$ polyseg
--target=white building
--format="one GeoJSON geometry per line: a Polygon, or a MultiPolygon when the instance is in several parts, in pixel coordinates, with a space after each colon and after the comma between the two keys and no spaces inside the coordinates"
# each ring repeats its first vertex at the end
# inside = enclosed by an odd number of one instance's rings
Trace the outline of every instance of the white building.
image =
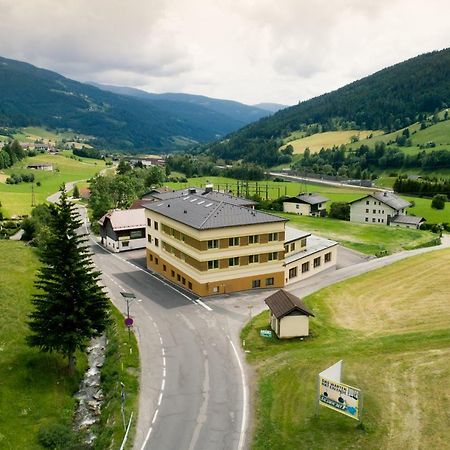
{"type": "Polygon", "coordinates": [[[384,191],[386,192],[375,192],[364,197],[350,202],[350,221],[353,222],[390,225],[391,221],[398,216],[405,216],[407,207],[412,206],[409,202],[392,193],[384,191]]]}
{"type": "Polygon", "coordinates": [[[311,193],[307,194],[304,193],[297,196],[286,199],[283,203],[283,211],[289,213],[293,213],[299,215],[324,216],[326,212],[326,208],[325,204],[329,201],[329,199],[320,195],[311,193]]]}

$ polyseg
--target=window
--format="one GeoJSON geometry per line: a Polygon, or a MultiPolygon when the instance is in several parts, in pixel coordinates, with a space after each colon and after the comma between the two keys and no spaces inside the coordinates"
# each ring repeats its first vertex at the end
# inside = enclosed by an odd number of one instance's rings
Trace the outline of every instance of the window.
{"type": "Polygon", "coordinates": [[[268,241],[277,241],[278,239],[278,233],[269,233],[268,237],[268,241]]]}
{"type": "Polygon", "coordinates": [[[300,208],[298,203],[297,205],[296,203],[296,209],[299,209],[300,208]]]}
{"type": "Polygon", "coordinates": [[[150,234],[148,234],[147,237],[148,242],[151,243],[152,242],[152,238],[150,234]]]}
{"type": "Polygon", "coordinates": [[[217,260],[210,260],[212,261],[208,261],[208,270],[215,269],[217,269],[219,266],[219,261],[217,260]]]}
{"type": "Polygon", "coordinates": [[[309,270],[310,263],[308,262],[306,262],[302,264],[302,273],[308,272],[309,270]]]}
{"type": "Polygon", "coordinates": [[[272,252],[268,254],[268,260],[270,261],[277,260],[278,258],[278,252],[272,252]]]}
{"type": "Polygon", "coordinates": [[[274,278],[272,277],[268,278],[266,278],[266,286],[272,286],[274,283],[274,278]]]}
{"type": "Polygon", "coordinates": [[[293,278],[297,276],[297,267],[296,267],[289,269],[289,279],[293,278]]]}
{"type": "Polygon", "coordinates": [[[175,275],[175,274],[174,270],[171,270],[171,276],[174,277],[175,275]]]}
{"type": "Polygon", "coordinates": [[[152,261],[153,261],[153,256],[151,253],[149,256],[149,260],[152,261]]]}
{"type": "Polygon", "coordinates": [[[164,263],[163,268],[164,273],[166,270],[166,266],[164,263]]]}
{"type": "Polygon", "coordinates": [[[158,247],[159,247],[159,239],[157,238],[155,238],[155,246],[158,247]]]}
{"type": "Polygon", "coordinates": [[[123,241],[122,243],[122,247],[128,247],[129,245],[129,241],[123,241]]]}
{"type": "Polygon", "coordinates": [[[218,248],[218,240],[208,240],[208,249],[218,248]]]}
{"type": "Polygon", "coordinates": [[[252,280],[252,288],[259,288],[261,284],[260,280],[259,279],[257,280],[252,280]]]}
{"type": "Polygon", "coordinates": [[[239,237],[232,237],[234,238],[229,238],[229,246],[238,246],[239,244],[239,237]]]}
{"type": "Polygon", "coordinates": [[[376,212],[376,209],[373,209],[373,214],[376,214],[377,210],[376,212]]]}
{"type": "Polygon", "coordinates": [[[192,289],[192,283],[190,282],[188,282],[188,287],[191,291],[192,289]]]}
{"type": "Polygon", "coordinates": [[[369,209],[366,209],[366,213],[369,213],[369,209]]]}
{"type": "Polygon", "coordinates": [[[229,258],[229,266],[235,266],[239,265],[239,257],[232,257],[234,258],[229,258]]]}
{"type": "Polygon", "coordinates": [[[372,219],[373,224],[376,220],[375,218],[372,218],[372,219]]]}
{"type": "Polygon", "coordinates": [[[291,252],[294,251],[296,246],[295,243],[292,243],[290,246],[290,250],[291,252]]]}
{"type": "Polygon", "coordinates": [[[155,264],[157,264],[158,266],[159,262],[159,261],[157,257],[155,257],[155,264]]]}
{"type": "Polygon", "coordinates": [[[249,244],[254,244],[259,243],[259,235],[253,235],[249,236],[249,244]]]}
{"type": "Polygon", "coordinates": [[[157,230],[159,229],[158,224],[158,222],[154,221],[154,229],[157,230]]]}
{"type": "Polygon", "coordinates": [[[365,222],[368,222],[368,217],[366,217],[365,220],[365,222]]]}
{"type": "Polygon", "coordinates": [[[305,247],[307,242],[307,239],[305,238],[301,240],[301,247],[305,247]]]}
{"type": "Polygon", "coordinates": [[[147,226],[150,227],[151,225],[151,219],[149,218],[147,218],[147,226]]]}
{"type": "Polygon", "coordinates": [[[183,276],[182,278],[182,284],[185,285],[186,284],[186,280],[183,276]]]}
{"type": "Polygon", "coordinates": [[[367,199],[366,204],[367,205],[369,205],[369,201],[367,199]]]}
{"type": "Polygon", "coordinates": [[[177,274],[177,281],[180,281],[181,279],[181,278],[180,274],[177,274]]]}
{"type": "Polygon", "coordinates": [[[325,254],[324,257],[324,262],[326,263],[331,261],[332,254],[330,253],[332,252],[329,252],[325,254]]]}
{"type": "Polygon", "coordinates": [[[259,255],[249,255],[249,264],[256,263],[260,262],[259,261],[259,255]]]}
{"type": "Polygon", "coordinates": [[[214,286],[212,291],[214,292],[212,293],[218,293],[219,291],[219,287],[218,286],[214,286]]]}
{"type": "Polygon", "coordinates": [[[313,267],[315,268],[320,266],[321,264],[321,257],[316,257],[318,258],[314,258],[313,263],[313,267]]]}

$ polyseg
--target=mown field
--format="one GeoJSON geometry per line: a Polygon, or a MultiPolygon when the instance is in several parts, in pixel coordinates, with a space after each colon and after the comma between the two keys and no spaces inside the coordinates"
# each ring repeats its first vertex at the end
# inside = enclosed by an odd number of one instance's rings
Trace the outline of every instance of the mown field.
{"type": "Polygon", "coordinates": [[[251,321],[242,331],[248,362],[252,364],[256,373],[257,395],[255,399],[256,422],[253,442],[251,447],[255,450],[271,448],[279,450],[304,449],[396,449],[449,448],[450,436],[450,394],[446,388],[450,374],[450,276],[448,269],[450,262],[450,250],[445,249],[411,258],[324,289],[303,299],[316,315],[310,322],[311,336],[304,340],[295,339],[283,341],[259,336],[259,330],[268,328],[268,312],[264,312],[251,321]],[[344,360],[344,382],[362,389],[364,397],[362,424],[323,407],[316,416],[317,374],[340,359],[344,360]]]}
{"type": "MultiPolygon", "coordinates": [[[[294,154],[299,154],[304,152],[306,148],[309,148],[312,153],[318,152],[322,148],[330,148],[335,145],[337,146],[350,143],[353,136],[358,136],[360,140],[365,140],[368,136],[372,135],[374,140],[377,135],[382,134],[382,131],[365,130],[346,130],[344,131],[333,131],[318,133],[305,137],[300,137],[293,140],[286,139],[286,145],[291,145],[294,149],[294,154]]],[[[296,137],[295,133],[292,137],[296,137]]]]}
{"type": "MultiPolygon", "coordinates": [[[[328,206],[333,202],[349,202],[367,195],[371,191],[347,187],[338,187],[321,184],[317,184],[293,182],[277,182],[270,180],[269,181],[249,182],[249,194],[254,194],[258,188],[261,197],[265,199],[266,191],[266,184],[268,187],[267,191],[269,199],[275,199],[282,195],[293,196],[297,195],[301,192],[310,192],[319,193],[330,199],[328,206]]],[[[213,183],[215,189],[231,189],[236,196],[237,194],[237,182],[240,186],[239,191],[240,195],[245,195],[247,191],[245,183],[232,178],[218,177],[198,177],[196,178],[189,178],[187,183],[164,183],[175,189],[185,188],[191,186],[203,187],[209,182],[213,183]]],[[[401,195],[401,197],[416,203],[415,207],[409,209],[409,214],[425,217],[429,223],[450,222],[450,203],[447,203],[445,210],[436,210],[431,208],[431,199],[419,198],[401,195]]],[[[394,184],[389,177],[387,183],[394,184]]]]}
{"type": "Polygon", "coordinates": [[[289,219],[289,225],[336,241],[345,246],[369,255],[376,255],[389,254],[404,250],[416,248],[423,246],[437,238],[436,234],[426,231],[412,229],[388,227],[383,225],[362,224],[327,218],[320,218],[283,213],[276,214],[289,219]]]}
{"type": "MultiPolygon", "coordinates": [[[[106,167],[104,161],[99,160],[85,159],[81,161],[75,160],[62,155],[55,155],[44,154],[30,158],[26,158],[10,168],[3,171],[3,180],[7,176],[13,173],[33,173],[35,176],[34,190],[35,194],[36,204],[44,202],[48,196],[58,191],[61,185],[66,182],[90,178],[106,167]],[[29,170],[25,168],[28,164],[45,163],[53,164],[56,170],[52,171],[29,170]],[[37,186],[38,180],[42,185],[37,186]]],[[[32,190],[32,183],[22,183],[15,185],[7,184],[0,178],[0,201],[3,205],[2,209],[5,216],[10,217],[14,215],[29,214],[31,210],[32,190]]]]}

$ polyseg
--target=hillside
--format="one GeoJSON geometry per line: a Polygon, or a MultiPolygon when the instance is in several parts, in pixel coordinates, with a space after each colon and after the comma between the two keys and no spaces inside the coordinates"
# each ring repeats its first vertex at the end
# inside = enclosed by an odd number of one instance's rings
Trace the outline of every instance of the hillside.
{"type": "Polygon", "coordinates": [[[234,121],[239,122],[241,127],[269,115],[275,111],[258,105],[252,106],[247,105],[231,100],[217,99],[204,96],[180,93],[167,93],[157,94],[134,88],[118,86],[104,85],[96,83],[89,83],[103,90],[109,91],[117,94],[126,95],[155,103],[163,107],[172,107],[177,102],[200,106],[219,114],[229,117],[234,121]],[[169,104],[167,101],[174,102],[169,104]]]}
{"type": "MultiPolygon", "coordinates": [[[[237,129],[252,119],[245,121],[205,107],[201,105],[184,101],[161,99],[153,101],[147,101],[127,95],[120,95],[102,90],[90,85],[77,82],[50,71],[36,67],[26,63],[0,57],[0,127],[46,126],[55,129],[70,129],[78,133],[95,137],[95,145],[132,150],[167,150],[187,143],[208,141],[219,138],[237,129]]],[[[259,117],[266,115],[264,111],[260,110],[259,117]]],[[[251,111],[256,108],[248,107],[251,111]]]]}
{"type": "Polygon", "coordinates": [[[400,129],[422,119],[424,115],[432,113],[450,103],[450,48],[419,56],[385,69],[334,91],[282,110],[271,116],[260,120],[229,136],[227,141],[210,146],[211,151],[221,157],[233,159],[243,158],[264,164],[268,154],[276,152],[281,140],[296,130],[307,129],[313,125],[319,131],[328,131],[351,128],[392,131],[400,129]],[[253,149],[256,145],[263,148],[264,152],[257,152],[253,149]]]}

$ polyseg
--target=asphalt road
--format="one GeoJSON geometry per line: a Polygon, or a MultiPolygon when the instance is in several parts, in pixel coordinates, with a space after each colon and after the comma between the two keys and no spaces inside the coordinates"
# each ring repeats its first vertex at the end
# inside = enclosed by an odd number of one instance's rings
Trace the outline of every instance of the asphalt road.
{"type": "Polygon", "coordinates": [[[245,315],[229,315],[211,308],[185,292],[179,291],[123,257],[123,254],[113,255],[93,242],[92,248],[94,262],[103,274],[102,280],[115,304],[121,311],[126,312],[126,305],[119,292],[133,292],[138,299],[131,304],[130,310],[139,344],[141,361],[141,392],[137,428],[134,449],[189,450],[241,449],[245,447],[245,433],[248,421],[247,391],[239,347],[231,338],[236,335],[235,331],[247,319],[245,315]]]}

